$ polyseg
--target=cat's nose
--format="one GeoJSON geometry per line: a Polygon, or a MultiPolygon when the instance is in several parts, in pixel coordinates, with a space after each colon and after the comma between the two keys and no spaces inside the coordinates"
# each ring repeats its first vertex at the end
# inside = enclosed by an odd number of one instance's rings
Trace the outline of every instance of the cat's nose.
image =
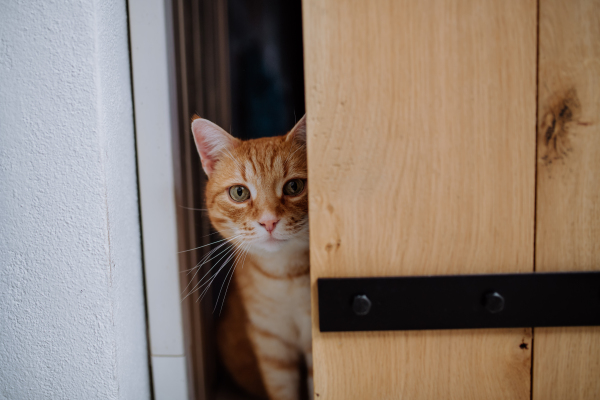
{"type": "Polygon", "coordinates": [[[279,221],[279,219],[277,219],[271,216],[261,218],[258,222],[262,226],[270,233],[275,229],[276,225],[279,221]]]}

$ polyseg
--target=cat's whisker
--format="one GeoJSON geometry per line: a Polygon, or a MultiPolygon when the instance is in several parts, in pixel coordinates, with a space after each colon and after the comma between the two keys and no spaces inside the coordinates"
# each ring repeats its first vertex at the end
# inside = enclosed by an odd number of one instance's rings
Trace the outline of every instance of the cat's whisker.
{"type": "MultiPolygon", "coordinates": [[[[219,316],[221,316],[221,312],[223,311],[223,305],[225,305],[225,298],[227,295],[227,291],[229,288],[229,284],[230,284],[236,269],[238,265],[240,260],[242,261],[242,268],[244,268],[244,264],[246,263],[246,256],[248,256],[248,252],[250,251],[251,244],[248,244],[244,250],[243,258],[243,260],[241,256],[237,262],[236,262],[230,277],[229,278],[229,283],[228,281],[227,286],[225,289],[225,294],[223,295],[223,299],[221,302],[221,308],[219,311],[219,316]]],[[[213,312],[214,314],[214,309],[213,312]]]]}
{"type": "MultiPolygon", "coordinates": [[[[198,290],[202,289],[203,286],[207,284],[210,286],[209,281],[210,283],[219,272],[220,268],[213,276],[208,277],[205,282],[204,280],[212,270],[218,267],[218,263],[224,258],[228,256],[230,257],[235,253],[230,253],[235,250],[232,248],[228,248],[227,251],[206,273],[190,291],[188,295],[198,291],[198,290]]],[[[228,258],[225,263],[230,259],[228,258]]]]}
{"type": "MultiPolygon", "coordinates": [[[[200,301],[204,298],[208,291],[211,285],[215,280],[219,273],[226,267],[228,262],[241,250],[241,248],[238,248],[234,253],[229,256],[227,260],[223,263],[217,272],[206,282],[201,286],[203,286],[207,284],[208,282],[208,284],[203,291],[199,300],[200,301]]],[[[218,299],[217,297],[217,301],[218,303],[218,299]]],[[[198,290],[200,289],[199,287],[198,290]]]]}
{"type": "MultiPolygon", "coordinates": [[[[231,243],[231,239],[223,243],[222,243],[214,249],[213,249],[206,255],[201,259],[197,265],[190,269],[182,272],[189,271],[187,275],[189,275],[195,268],[196,271],[185,288],[181,291],[182,296],[188,288],[193,282],[195,278],[200,271],[202,266],[208,262],[216,258],[226,250],[228,250],[228,248],[222,251],[218,254],[216,256],[212,257],[213,254],[226,244],[231,243]]],[[[194,289],[192,287],[189,294],[193,293],[194,289]]],[[[186,296],[181,301],[188,297],[186,296]]],[[[203,278],[199,281],[201,282],[203,278]]]]}
{"type": "Polygon", "coordinates": [[[194,248],[191,249],[178,252],[178,253],[182,253],[196,250],[213,244],[236,238],[241,236],[244,234],[239,234],[235,236],[230,238],[227,238],[215,241],[211,243],[207,244],[194,248]]]}
{"type": "MultiPolygon", "coordinates": [[[[227,284],[225,292],[223,297],[219,315],[220,317],[225,300],[226,294],[228,290],[229,285],[231,282],[233,275],[234,274],[238,264],[244,254],[244,252],[240,252],[238,257],[234,260],[234,264],[232,268],[230,269],[231,273],[229,277],[229,280],[227,284]]],[[[227,279],[227,275],[226,275],[220,291],[219,294],[219,297],[224,284],[227,279]]],[[[213,314],[218,304],[218,297],[213,310],[213,314]]]]}
{"type": "Polygon", "coordinates": [[[284,162],[284,164],[287,163],[287,162],[289,158],[293,148],[294,148],[294,144],[292,140],[292,144],[291,142],[290,147],[288,153],[288,154],[284,162]]]}
{"type": "MultiPolygon", "coordinates": [[[[235,270],[235,266],[232,266],[226,274],[222,284],[214,307],[212,312],[214,313],[215,312],[217,307],[218,307],[219,298],[224,286],[227,281],[229,275],[229,281],[230,281],[232,277],[235,270]]],[[[224,303],[225,297],[223,297],[222,304],[224,303]]],[[[235,265],[235,261],[234,259],[234,263],[235,265]]],[[[227,284],[228,288],[229,284],[227,284]]],[[[222,305],[221,308],[222,310],[222,305]]]]}
{"type": "Polygon", "coordinates": [[[220,244],[208,253],[193,267],[187,270],[181,271],[181,273],[186,272],[188,272],[188,276],[191,271],[192,271],[204,265],[208,257],[211,257],[213,253],[223,246],[228,244],[231,241],[227,241],[225,242],[220,244]]]}
{"type": "MultiPolygon", "coordinates": [[[[202,282],[208,273],[225,257],[225,255],[215,262],[215,264],[211,268],[200,280],[200,282],[202,282]]],[[[233,244],[233,245],[234,246],[226,248],[229,250],[233,250],[237,251],[238,247],[242,244],[242,242],[238,243],[229,242],[233,244]]],[[[224,253],[224,250],[217,255],[212,258],[213,260],[219,256],[220,255],[224,253]]]]}
{"type": "Polygon", "coordinates": [[[210,277],[203,283],[204,279],[209,275],[212,270],[218,266],[220,261],[224,258],[228,256],[231,251],[234,253],[225,261],[226,264],[236,251],[238,249],[234,247],[228,247],[216,256],[211,259],[213,259],[224,253],[225,253],[220,259],[216,261],[214,265],[202,276],[196,284],[189,292],[184,298],[185,300],[188,296],[202,288],[202,287],[215,278],[220,271],[220,269],[211,277],[210,277]]]}
{"type": "Polygon", "coordinates": [[[216,258],[226,250],[230,249],[228,247],[215,256],[212,255],[222,247],[232,242],[236,238],[230,238],[213,249],[209,252],[192,268],[188,270],[182,271],[181,272],[185,272],[189,271],[187,275],[189,275],[193,270],[197,270],[196,271],[190,280],[187,286],[183,289],[182,293],[183,295],[193,281],[203,265],[212,260],[216,258]]]}
{"type": "MultiPolygon", "coordinates": [[[[190,281],[186,287],[182,292],[182,295],[192,283],[197,275],[200,271],[202,266],[208,262],[216,258],[221,254],[226,251],[230,251],[232,248],[226,248],[214,257],[211,257],[218,249],[224,246],[230,242],[225,242],[220,245],[216,248],[212,250],[191,270],[197,269],[190,281]]],[[[195,285],[194,288],[190,289],[190,294],[194,292],[195,285]]],[[[203,277],[198,283],[198,284],[202,281],[203,277]]],[[[181,301],[185,300],[186,297],[181,301]]]]}
{"type": "MultiPolygon", "coordinates": [[[[287,163],[292,156],[298,151],[306,147],[304,146],[306,145],[302,145],[298,147],[293,153],[289,154],[284,163],[287,163]]],[[[291,152],[291,147],[290,150],[291,152]]]]}
{"type": "Polygon", "coordinates": [[[201,289],[204,286],[208,284],[208,288],[210,286],[210,282],[212,282],[216,277],[229,260],[239,251],[240,247],[232,247],[227,249],[230,250],[226,253],[216,262],[214,264],[199,281],[194,287],[191,291],[196,291],[201,289]],[[204,280],[210,273],[213,270],[219,266],[219,262],[224,258],[229,256],[217,271],[205,281],[204,280]],[[229,253],[233,250],[233,253],[229,253]]]}
{"type": "Polygon", "coordinates": [[[242,269],[243,269],[245,262],[247,256],[249,252],[251,247],[253,246],[251,245],[253,244],[249,243],[248,244],[245,256],[244,255],[244,259],[242,263],[242,269]]]}
{"type": "MultiPolygon", "coordinates": [[[[210,211],[207,209],[201,209],[189,207],[178,205],[178,207],[183,208],[188,210],[197,211],[210,211]]],[[[205,236],[209,236],[217,233],[219,232],[215,232],[205,236]]]]}
{"type": "Polygon", "coordinates": [[[209,257],[222,246],[227,244],[227,242],[223,243],[222,243],[213,249],[208,252],[195,266],[189,269],[181,271],[181,273],[183,273],[187,272],[188,277],[190,273],[195,270],[202,266],[207,258],[209,257]]]}
{"type": "Polygon", "coordinates": [[[227,154],[237,165],[240,169],[243,169],[241,165],[239,163],[233,156],[228,149],[225,148],[224,150],[227,154]]]}

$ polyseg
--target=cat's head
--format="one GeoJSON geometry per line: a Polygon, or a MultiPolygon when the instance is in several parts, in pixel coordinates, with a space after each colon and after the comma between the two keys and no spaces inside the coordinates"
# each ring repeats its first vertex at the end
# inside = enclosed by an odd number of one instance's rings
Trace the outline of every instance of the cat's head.
{"type": "Polygon", "coordinates": [[[306,124],[304,116],[289,133],[282,136],[242,141],[233,137],[212,122],[197,117],[192,123],[192,130],[203,168],[208,177],[206,192],[206,203],[210,219],[215,228],[226,238],[235,238],[230,241],[237,246],[249,246],[250,252],[274,252],[289,248],[308,248],[308,211],[306,145],[306,124]]]}

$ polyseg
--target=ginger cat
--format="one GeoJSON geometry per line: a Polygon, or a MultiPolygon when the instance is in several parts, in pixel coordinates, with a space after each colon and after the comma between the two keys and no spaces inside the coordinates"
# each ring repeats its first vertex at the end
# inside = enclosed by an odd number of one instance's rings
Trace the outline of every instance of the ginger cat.
{"type": "Polygon", "coordinates": [[[224,363],[238,384],[254,395],[273,400],[297,400],[300,396],[300,362],[304,359],[308,372],[308,397],[313,398],[308,225],[307,167],[306,158],[306,124],[304,116],[289,133],[283,136],[242,141],[233,137],[209,121],[194,116],[192,130],[203,168],[207,175],[206,202],[209,217],[213,225],[235,248],[234,268],[231,273],[231,283],[218,328],[218,344],[224,363]]]}

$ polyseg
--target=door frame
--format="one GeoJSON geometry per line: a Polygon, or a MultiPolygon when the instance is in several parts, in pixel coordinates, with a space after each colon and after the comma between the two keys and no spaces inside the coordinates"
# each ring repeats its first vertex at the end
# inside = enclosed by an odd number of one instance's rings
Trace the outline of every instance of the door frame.
{"type": "Polygon", "coordinates": [[[131,70],[133,91],[140,207],[148,326],[149,356],[153,393],[156,400],[176,400],[193,399],[188,383],[187,356],[184,343],[183,310],[180,293],[174,164],[172,138],[179,129],[175,80],[171,9],[171,0],[128,0],[131,70]]]}
{"type": "MultiPolygon", "coordinates": [[[[206,181],[190,130],[190,117],[196,113],[222,126],[230,126],[229,59],[226,0],[128,0],[133,91],[135,114],[139,185],[145,266],[146,296],[151,369],[155,400],[179,399],[204,400],[214,397],[216,374],[215,341],[210,294],[200,303],[197,294],[189,295],[185,288],[195,287],[202,275],[186,273],[210,251],[210,242],[214,239],[204,208],[204,186],[206,181]]],[[[201,271],[211,268],[208,262],[201,271]]]]}

